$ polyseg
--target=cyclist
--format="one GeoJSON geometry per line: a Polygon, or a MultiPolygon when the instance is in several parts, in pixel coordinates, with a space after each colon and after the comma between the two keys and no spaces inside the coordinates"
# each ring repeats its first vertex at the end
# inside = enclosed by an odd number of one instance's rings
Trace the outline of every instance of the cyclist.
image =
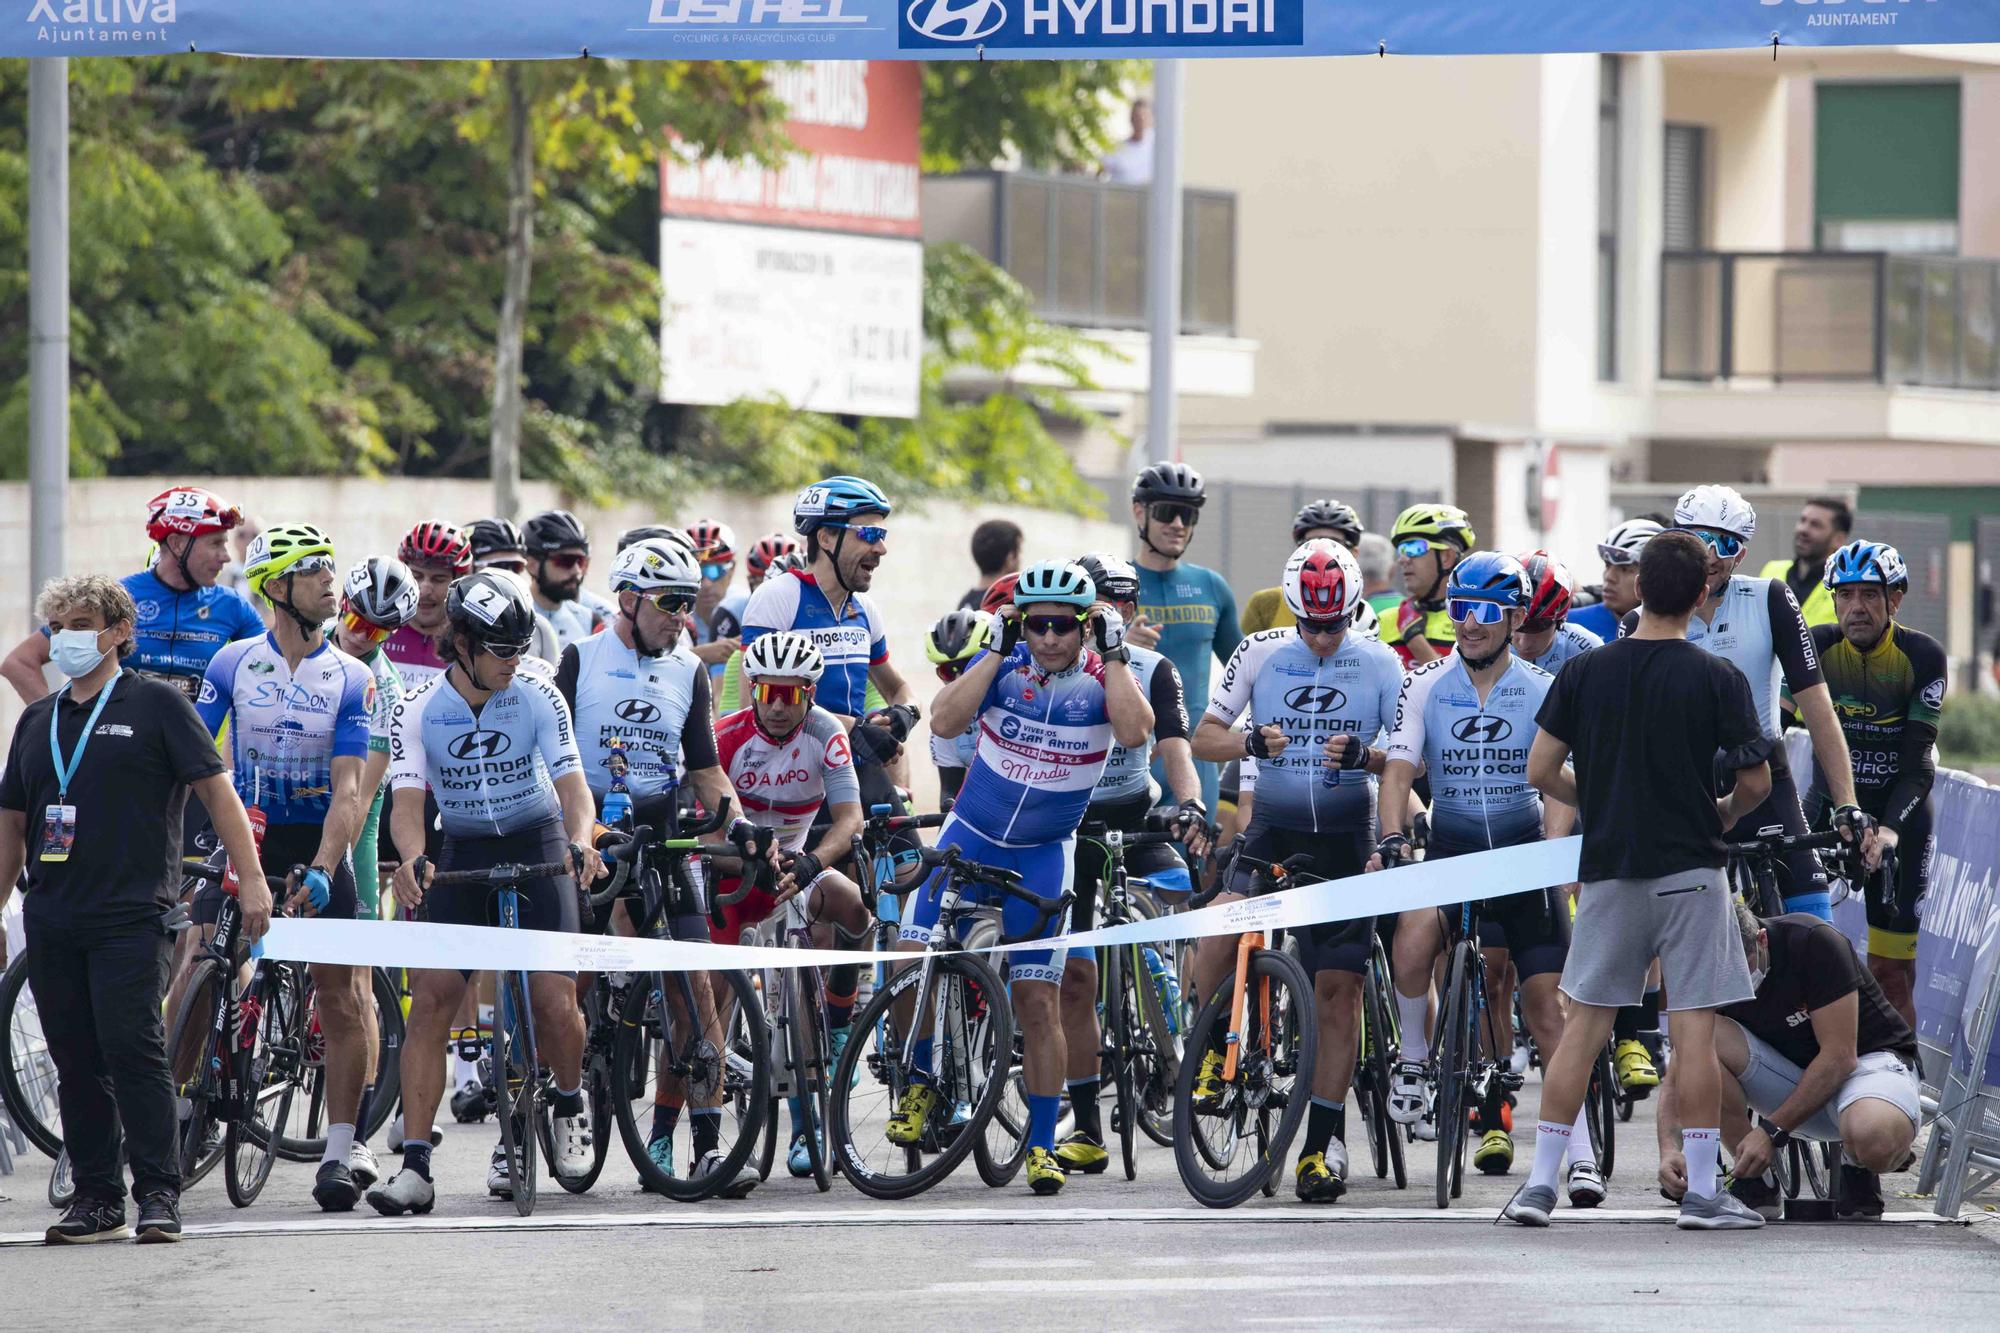
{"type": "Polygon", "coordinates": [[[744,552],[743,559],[745,586],[733,589],[721,598],[717,612],[718,625],[726,636],[740,636],[742,613],[750,595],[760,586],[770,569],[772,561],[800,550],[799,543],[792,533],[776,532],[759,539],[744,552]]]}
{"type": "MultiPolygon", "coordinates": [[[[1323,539],[1303,543],[1287,561],[1282,587],[1297,624],[1291,629],[1265,631],[1244,640],[1232,656],[1193,737],[1195,755],[1217,762],[1248,755],[1257,758],[1256,799],[1246,834],[1248,855],[1277,862],[1300,852],[1312,855],[1310,873],[1329,879],[1359,874],[1373,846],[1374,798],[1368,774],[1382,772],[1384,753],[1369,744],[1394,718],[1401,673],[1395,654],[1378,642],[1349,632],[1364,587],[1358,565],[1343,545],[1323,539]],[[1255,730],[1242,734],[1233,726],[1247,711],[1255,730]]],[[[1295,1171],[1295,1192],[1307,1202],[1334,1202],[1346,1188],[1345,1097],[1357,1056],[1362,978],[1372,956],[1373,918],[1312,926],[1297,934],[1302,962],[1313,976],[1320,1033],[1307,1128],[1295,1171]]],[[[1236,949],[1232,936],[1203,940],[1195,958],[1195,985],[1201,997],[1213,996],[1229,974],[1236,949]]],[[[1218,1045],[1203,1053],[1194,1095],[1197,1113],[1207,1113],[1219,1099],[1223,1051],[1218,1045]]],[[[1238,868],[1223,902],[1243,897],[1254,881],[1250,872],[1238,868]]]]}
{"type": "Polygon", "coordinates": [[[1441,504],[1416,504],[1402,511],[1389,534],[1396,548],[1405,595],[1391,622],[1384,625],[1381,640],[1395,651],[1405,665],[1420,665],[1452,651],[1453,627],[1444,607],[1444,591],[1450,571],[1477,543],[1466,512],[1454,506],[1441,504]]]}
{"type": "Polygon", "coordinates": [[[447,664],[439,653],[438,641],[447,629],[446,606],[449,590],[454,580],[473,571],[473,551],[470,541],[453,525],[428,520],[413,527],[399,545],[398,559],[410,570],[418,589],[417,613],[385,641],[383,650],[395,666],[406,691],[413,691],[445,671],[447,664]]]}
{"type": "MultiPolygon", "coordinates": [[[[1139,746],[1115,745],[1091,793],[1083,819],[1126,832],[1139,832],[1160,794],[1147,770],[1156,750],[1169,777],[1169,790],[1177,805],[1177,821],[1195,856],[1206,851],[1203,832],[1208,822],[1188,744],[1189,727],[1179,677],[1172,663],[1157,652],[1130,647],[1130,668],[1153,713],[1153,730],[1139,746]]],[[[1073,1114],[1073,1131],[1055,1150],[1064,1167],[1094,1175],[1110,1165],[1099,1111],[1102,1035],[1097,1006],[1099,980],[1094,948],[1069,951],[1063,967],[1060,1005],[1067,1059],[1066,1086],[1073,1114]]],[[[1088,554],[1076,562],[1092,582],[1098,599],[1123,617],[1136,616],[1139,585],[1136,571],[1129,562],[1110,554],[1088,554]]],[[[1163,843],[1132,847],[1125,860],[1128,873],[1145,878],[1171,902],[1193,891],[1187,867],[1173,847],[1163,843]]],[[[1087,838],[1076,843],[1071,931],[1092,930],[1106,853],[1087,838]]]]}
{"type": "MultiPolygon", "coordinates": [[[[870,919],[857,885],[832,867],[850,857],[853,837],[861,831],[863,818],[847,733],[838,719],[812,702],[825,663],[819,651],[803,634],[779,632],[761,636],[743,655],[752,706],[721,719],[715,731],[719,758],[746,818],[776,829],[781,875],[772,893],[755,887],[744,900],[723,909],[723,923],[712,932],[715,941],[734,944],[796,894],[804,894],[815,946],[854,949],[863,943],[870,919]]],[[[825,1053],[829,1068],[845,1048],[858,985],[858,967],[850,964],[829,968],[824,987],[831,1050],[825,1053]]],[[[812,1161],[804,1136],[802,1110],[796,1098],[791,1101],[792,1133],[787,1165],[794,1176],[810,1175],[812,1161]]],[[[717,1006],[726,1006],[729,994],[718,984],[717,1006]]]]}
{"type": "MultiPolygon", "coordinates": [[[[958,609],[948,613],[933,624],[926,636],[926,654],[943,684],[956,680],[979,654],[994,646],[1001,631],[997,618],[987,611],[958,609]]],[[[934,726],[930,742],[931,759],[939,774],[941,799],[955,800],[978,750],[978,736],[975,728],[953,739],[937,734],[934,726]]]]}
{"type": "MultiPolygon", "coordinates": [[[[1454,566],[1447,587],[1447,612],[1455,626],[1455,653],[1414,668],[1403,679],[1380,792],[1382,836],[1369,870],[1411,860],[1409,794],[1420,770],[1429,771],[1432,796],[1429,861],[1568,835],[1575,811],[1542,798],[1526,779],[1527,754],[1537,732],[1535,717],[1553,680],[1549,673],[1510,651],[1538,592],[1521,562],[1504,554],[1478,551],[1454,566]]],[[[1489,1024],[1497,1025],[1508,1011],[1509,969],[1518,974],[1525,1023],[1542,1051],[1556,1051],[1564,1025],[1557,985],[1569,950],[1568,896],[1540,887],[1485,902],[1479,940],[1485,958],[1489,1024]]],[[[1433,908],[1401,913],[1394,936],[1396,992],[1403,1046],[1392,1078],[1390,1113],[1399,1123],[1414,1124],[1425,1110],[1428,1044],[1425,1034],[1431,975],[1441,942],[1439,913],[1433,908]]],[[[1503,1090],[1491,1082],[1477,1111],[1483,1134],[1472,1160],[1487,1174],[1503,1174],[1511,1167],[1514,1148],[1503,1117],[1503,1090]]],[[[1604,1198],[1604,1182],[1593,1158],[1585,1115],[1579,1111],[1568,1184],[1573,1206],[1593,1207],[1604,1198]]],[[[1480,1040],[1503,1051],[1513,1035],[1484,1029],[1480,1040]]]]}
{"type": "MultiPolygon", "coordinates": [[[[463,530],[472,548],[472,568],[503,570],[519,580],[525,590],[530,590],[529,566],[524,536],[518,526],[506,519],[486,518],[471,523],[463,530]]],[[[560,660],[561,646],[553,623],[538,610],[535,634],[529,651],[531,657],[548,663],[552,667],[560,660]]]]}
{"type": "Polygon", "coordinates": [[[736,537],[726,524],[707,518],[690,525],[686,532],[694,545],[701,572],[701,587],[692,615],[694,653],[710,668],[711,676],[718,674],[732,653],[740,650],[740,615],[721,620],[720,607],[734,577],[736,565],[736,537]]]}
{"type": "Polygon", "coordinates": [[[1604,567],[1604,582],[1598,603],[1574,610],[1568,623],[1594,634],[1603,643],[1618,636],[1620,620],[1638,607],[1637,566],[1640,552],[1646,541],[1664,530],[1660,522],[1644,516],[1618,524],[1596,548],[1604,567]]]}
{"type": "Polygon", "coordinates": [[[590,542],[576,516],[559,508],[533,515],[522,528],[533,582],[533,606],[553,623],[561,646],[566,647],[601,630],[610,617],[610,604],[582,587],[590,562],[590,542]]]}
{"type": "MultiPolygon", "coordinates": [[[[327,919],[352,920],[358,915],[358,892],[350,853],[365,817],[364,781],[376,688],[370,668],[328,644],[323,627],[336,608],[336,567],[332,545],[315,526],[278,524],[261,531],[246,556],[247,586],[275,608],[267,635],[226,645],[211,661],[195,706],[212,734],[230,725],[227,761],[243,804],[262,815],[261,859],[266,873],[282,875],[305,865],[291,902],[327,919]]],[[[348,1211],[358,1201],[362,1180],[373,1183],[377,1170],[372,1154],[355,1140],[359,1106],[368,1074],[369,968],[314,962],[315,1009],[325,1041],[326,1144],[312,1194],[325,1211],[348,1211]]],[[[214,887],[197,896],[196,920],[211,925],[223,891],[214,887]]]]}
{"type": "Polygon", "coordinates": [[[1602,638],[1570,622],[1575,586],[1568,567],[1545,551],[1539,550],[1518,558],[1530,585],[1530,596],[1512,640],[1513,654],[1553,675],[1564,661],[1603,644],[1602,638]]]}
{"type": "MultiPolygon", "coordinates": [[[[589,844],[594,812],[567,706],[551,679],[517,670],[533,632],[532,603],[512,578],[481,571],[453,583],[446,605],[448,670],[408,693],[391,716],[392,833],[401,861],[392,885],[399,902],[442,924],[496,925],[497,896],[484,885],[429,888],[434,871],[568,861],[585,883],[595,880],[600,862],[589,844]],[[435,792],[446,837],[435,863],[424,853],[425,787],[435,792]]],[[[444,1046],[470,972],[419,969],[411,974],[412,998],[402,1056],[405,1126],[403,1169],[368,1193],[369,1204],[385,1215],[429,1211],[434,1202],[430,1133],[442,1090],[444,1046]]],[[[583,1022],[570,976],[538,973],[530,977],[537,1043],[555,1078],[553,1167],[560,1176],[579,1176],[590,1167],[592,1129],[582,1093],[583,1022]]],[[[576,880],[564,875],[520,883],[521,928],[575,932],[579,926],[576,880]]],[[[489,1193],[512,1195],[505,1155],[497,1144],[488,1175],[489,1193]]]]}
{"type": "Polygon", "coordinates": [[[369,749],[361,790],[369,808],[353,851],[360,916],[369,920],[379,918],[379,822],[385,799],[389,748],[389,722],[394,706],[404,694],[400,675],[382,647],[385,640],[415,615],[418,598],[415,579],[399,561],[386,557],[371,557],[351,567],[344,584],[333,636],[337,648],[369,668],[376,689],[370,724],[369,749]]]}
{"type": "MultiPolygon", "coordinates": [[[[939,691],[933,706],[933,733],[950,739],[978,726],[978,749],[957,802],[939,833],[939,847],[960,847],[971,861],[1018,871],[1027,890],[1056,898],[1072,885],[1075,834],[1114,744],[1141,747],[1151,736],[1155,718],[1131,665],[1122,615],[1100,601],[1090,577],[1074,563],[1045,562],[1021,573],[999,647],[980,653],[958,678],[939,691]]],[[[1054,1141],[1066,1060],[1058,988],[1063,976],[1063,953],[1057,949],[1028,949],[1009,953],[1011,993],[1022,1036],[1028,1109],[1027,1183],[1037,1195],[1059,1191],[1067,1178],[1054,1141]]],[[[940,1098],[921,1076],[906,1090],[886,1130],[892,1143],[915,1144],[940,1098]]],[[[922,889],[901,932],[901,950],[922,951],[938,919],[946,874],[940,870],[922,889]]],[[[1003,933],[1019,937],[1033,925],[1033,909],[1010,896],[1002,906],[1003,933]]],[[[913,1042],[914,1063],[921,1072],[931,1056],[928,1038],[913,1042]]],[[[1059,919],[1045,923],[1042,939],[1062,933],[1059,919]]],[[[913,1015],[900,1011],[897,1020],[907,1027],[913,1015]]]]}
{"type": "MultiPolygon", "coordinates": [[[[1909,584],[1907,567],[1895,547],[1857,540],[1839,549],[1827,561],[1824,579],[1838,619],[1812,628],[1813,639],[1851,755],[1853,778],[1861,808],[1878,822],[1863,847],[1868,867],[1878,866],[1883,849],[1897,851],[1895,893],[1887,905],[1868,893],[1868,966],[1889,1002],[1914,1027],[1914,986],[1919,902],[1926,891],[1932,853],[1931,789],[1935,778],[1933,754],[1948,681],[1947,657],[1937,641],[1894,620],[1909,584]]],[[[1805,803],[1813,824],[1823,823],[1832,800],[1825,774],[1816,767],[1805,803]]]]}
{"type": "MultiPolygon", "coordinates": [[[[1172,662],[1180,675],[1186,697],[1202,699],[1209,695],[1212,660],[1226,661],[1243,638],[1233,591],[1219,572],[1183,561],[1205,502],[1205,483],[1199,471],[1179,462],[1154,463],[1136,475],[1131,491],[1132,515],[1141,545],[1136,560],[1140,580],[1139,615],[1129,627],[1132,646],[1158,651],[1172,662]]],[[[1219,770],[1215,763],[1196,763],[1204,808],[1214,809],[1218,802],[1219,770]]],[[[1172,785],[1158,757],[1151,776],[1164,787],[1172,785]]]]}
{"type": "MultiPolygon", "coordinates": [[[[1310,501],[1297,512],[1292,528],[1293,547],[1315,538],[1332,539],[1356,553],[1364,531],[1361,520],[1351,506],[1333,499],[1310,501]]],[[[1282,588],[1272,587],[1254,592],[1243,604],[1239,619],[1241,629],[1246,636],[1267,629],[1288,627],[1296,621],[1283,601],[1282,588]]]]}

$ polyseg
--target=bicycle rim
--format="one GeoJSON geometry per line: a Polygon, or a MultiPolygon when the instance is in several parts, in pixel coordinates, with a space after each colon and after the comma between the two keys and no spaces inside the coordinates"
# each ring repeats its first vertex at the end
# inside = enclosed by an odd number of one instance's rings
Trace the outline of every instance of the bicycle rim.
{"type": "Polygon", "coordinates": [[[1136,1143],[1138,1111],[1133,1049],[1138,1037],[1139,1025],[1135,1011],[1137,1003],[1136,987],[1151,987],[1151,976],[1131,970],[1125,949],[1104,950],[1108,959],[1115,956],[1123,960],[1114,964],[1113,991],[1117,1001],[1113,1041],[1115,1115],[1120,1143],[1123,1170],[1128,1181],[1136,1180],[1136,1143]]]}
{"type": "Polygon", "coordinates": [[[1476,954],[1463,943],[1451,953],[1444,1007],[1438,1023],[1441,1036],[1435,1128],[1437,1137],[1436,1207],[1446,1208],[1457,1193],[1455,1175],[1461,1164],[1467,1131],[1467,1081],[1474,1053],[1471,1047],[1473,1020],[1471,1009],[1471,980],[1466,967],[1480,965],[1476,954]]]}
{"type": "Polygon", "coordinates": [[[204,958],[195,965],[171,1027],[167,1048],[179,1115],[177,1152],[184,1191],[209,1171],[221,1154],[213,1153],[203,1161],[200,1151],[215,1120],[215,1097],[219,1090],[210,1066],[213,1029],[217,1006],[226,1003],[219,968],[213,960],[204,958]]]}
{"type": "Polygon", "coordinates": [[[25,950],[0,973],[0,1038],[7,1046],[0,1058],[0,1099],[13,1122],[39,1151],[53,1158],[62,1152],[57,1071],[42,1031],[37,1004],[28,983],[25,950]]]}
{"type": "Polygon", "coordinates": [[[1618,1112],[1618,1101],[1609,1047],[1600,1053],[1592,1090],[1594,1096],[1590,1126],[1594,1137],[1597,1162],[1601,1173],[1608,1182],[1614,1171],[1618,1112]]]}
{"type": "Polygon", "coordinates": [[[232,1120],[227,1128],[225,1146],[225,1185],[231,1203],[240,1208],[253,1204],[267,1182],[277,1155],[273,1145],[282,1140],[299,1082],[302,1057],[303,1021],[295,1002],[300,991],[285,985],[269,986],[266,1002],[257,1026],[249,1064],[257,1083],[254,1093],[254,1109],[248,1118],[232,1120]]]}

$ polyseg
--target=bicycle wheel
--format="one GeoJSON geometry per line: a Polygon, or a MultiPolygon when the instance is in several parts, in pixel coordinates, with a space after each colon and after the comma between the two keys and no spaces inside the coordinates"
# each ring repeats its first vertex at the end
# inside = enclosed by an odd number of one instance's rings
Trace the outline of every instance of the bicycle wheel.
{"type": "Polygon", "coordinates": [[[1192,1096],[1200,1064],[1192,1053],[1222,1047],[1221,1035],[1232,1027],[1237,978],[1233,974],[1199,1012],[1190,1028],[1175,1097],[1174,1142],[1176,1166],[1192,1197],[1208,1207],[1227,1208],[1242,1203],[1263,1187],[1306,1116],[1318,1032],[1311,985],[1302,968],[1284,953],[1266,949],[1251,954],[1235,1076],[1224,1084],[1219,1115],[1196,1114],[1192,1096]]]}
{"type": "Polygon", "coordinates": [[[514,1207],[520,1216],[530,1216],[536,1205],[539,1083],[524,974],[510,971],[500,974],[499,1007],[494,1019],[492,1040],[493,1088],[497,1097],[495,1109],[514,1207]]]}
{"type": "MultiPolygon", "coordinates": [[[[400,1057],[405,1021],[401,993],[392,975],[385,968],[371,968],[370,1003],[377,1032],[377,1060],[373,1091],[362,1110],[356,1129],[356,1142],[366,1143],[383,1128],[392,1115],[400,1094],[400,1057]]],[[[299,1137],[286,1136],[279,1140],[279,1155],[288,1162],[317,1163],[325,1151],[324,1049],[309,1061],[305,1104],[300,1109],[299,1137]]]]}
{"type": "Polygon", "coordinates": [[[793,982],[786,987],[790,1002],[794,1085],[798,1090],[810,1174],[819,1192],[827,1192],[832,1187],[826,1141],[828,1091],[825,1052],[828,1048],[823,1009],[820,972],[817,968],[793,969],[793,982]]]}
{"type": "Polygon", "coordinates": [[[73,1165],[65,1147],[57,1153],[46,1191],[48,1203],[51,1207],[62,1209],[67,1207],[75,1198],[75,1182],[73,1165]]]}
{"type": "Polygon", "coordinates": [[[772,1047],[755,987],[746,973],[734,970],[687,974],[635,973],[614,1047],[612,1105],[627,1152],[645,1188],[685,1203],[704,1199],[734,1180],[764,1135],[773,1111],[772,1047]],[[691,989],[709,984],[719,977],[734,1008],[728,1031],[736,1034],[728,1048],[719,1047],[687,1011],[679,982],[684,979],[691,989]],[[663,1082],[681,1102],[669,1143],[678,1171],[654,1161],[648,1149],[656,1090],[663,1082]],[[695,1147],[695,1109],[707,1107],[716,1110],[716,1159],[703,1171],[695,1147]],[[744,1012],[753,1015],[753,1021],[737,1021],[744,1012]]]}
{"type": "Polygon", "coordinates": [[[1129,1181],[1136,1180],[1137,1097],[1132,1053],[1139,1025],[1135,1011],[1136,1002],[1135,987],[1150,984],[1150,978],[1132,974],[1128,949],[1114,947],[1101,951],[1107,971],[1105,992],[1114,999],[1114,1008],[1103,1016],[1112,1029],[1108,1034],[1113,1055],[1114,1126],[1118,1135],[1125,1178],[1129,1181]]]}
{"type": "Polygon", "coordinates": [[[558,1184],[570,1194],[583,1194],[594,1186],[607,1159],[611,1124],[611,1101],[608,1066],[611,1035],[603,1015],[605,987],[600,980],[585,995],[586,1042],[583,1067],[583,1090],[592,1128],[592,1163],[584,1174],[574,1179],[557,1174],[558,1184]]]}
{"type": "Polygon", "coordinates": [[[167,1049],[180,1113],[178,1155],[184,1190],[204,1176],[221,1156],[220,1143],[210,1143],[210,1133],[217,1120],[219,1088],[214,1071],[213,1035],[218,1008],[228,1002],[224,980],[215,960],[204,958],[195,965],[170,1029],[167,1049]]]}
{"type": "Polygon", "coordinates": [[[975,955],[933,955],[908,967],[878,991],[854,1022],[854,1033],[833,1075],[831,1137],[841,1173],[861,1192],[882,1199],[910,1198],[948,1176],[974,1148],[995,1115],[1008,1084],[1011,1061],[1000,1057],[1013,1049],[1014,1021],[1005,989],[991,967],[975,955]],[[932,1086],[936,1101],[916,1143],[891,1143],[884,1129],[905,1089],[908,1073],[905,1039],[892,1017],[898,1001],[909,1001],[921,1038],[931,1043],[932,1086]]]}
{"type": "Polygon", "coordinates": [[[251,1099],[248,1115],[230,1120],[225,1135],[225,1187],[232,1205],[242,1209],[254,1202],[267,1182],[277,1153],[273,1149],[288,1123],[296,1091],[304,1079],[304,1015],[298,1004],[302,992],[288,971],[277,977],[267,975],[262,985],[262,1002],[247,1060],[236,1055],[251,1099]]]}
{"type": "Polygon", "coordinates": [[[1478,1052],[1473,1003],[1471,968],[1482,966],[1478,953],[1469,943],[1462,941],[1453,951],[1447,972],[1445,997],[1438,1023],[1440,1045],[1436,1123],[1437,1142],[1436,1207],[1445,1208],[1461,1191],[1473,1067],[1478,1052]]]}
{"type": "MultiPolygon", "coordinates": [[[[1172,1147],[1173,1098],[1183,1051],[1183,1036],[1190,1018],[1187,1005],[1166,994],[1142,962],[1144,949],[1158,950],[1166,975],[1173,977],[1179,965],[1176,954],[1192,954],[1192,949],[1175,949],[1175,942],[1163,941],[1136,949],[1139,965],[1134,971],[1141,1029],[1136,1031],[1134,1085],[1139,1101],[1139,1128],[1160,1147],[1172,1147]]],[[[1135,896],[1138,918],[1151,919],[1159,915],[1148,894],[1135,896]]]]}
{"type": "Polygon", "coordinates": [[[57,1070],[43,1035],[36,1002],[28,983],[25,951],[11,961],[0,976],[0,1041],[7,1045],[0,1057],[0,1100],[15,1124],[37,1149],[54,1159],[62,1150],[57,1070]]]}
{"type": "MultiPolygon", "coordinates": [[[[990,1188],[1004,1188],[1017,1176],[1026,1159],[1029,1116],[1020,1038],[1017,1031],[1006,1059],[1007,1068],[1001,1099],[992,1117],[975,1143],[973,1156],[978,1174],[990,1188]]],[[[981,1060],[995,1059],[983,1050],[988,1037],[983,1035],[981,1060]]]]}
{"type": "Polygon", "coordinates": [[[1588,1124],[1593,1137],[1600,1171],[1607,1181],[1612,1177],[1615,1163],[1615,1140],[1618,1117],[1618,1101],[1611,1045],[1607,1044],[1599,1053],[1586,1094],[1586,1104],[1589,1114],[1588,1124]]]}
{"type": "Polygon", "coordinates": [[[1397,1038],[1380,983],[1380,975],[1371,971],[1365,984],[1364,1010],[1367,1033],[1363,1060],[1368,1087],[1366,1115],[1377,1178],[1392,1176],[1397,1190],[1406,1189],[1408,1184],[1401,1128],[1388,1114],[1388,1093],[1390,1085],[1390,1069],[1388,1053],[1397,1038]]]}

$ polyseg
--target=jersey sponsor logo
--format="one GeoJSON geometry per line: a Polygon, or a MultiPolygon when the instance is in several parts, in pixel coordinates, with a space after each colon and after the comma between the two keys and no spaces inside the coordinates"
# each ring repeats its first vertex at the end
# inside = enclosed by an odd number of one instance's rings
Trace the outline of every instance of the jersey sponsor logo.
{"type": "Polygon", "coordinates": [[[1512,726],[1506,719],[1496,716],[1476,715],[1458,720],[1450,729],[1455,740],[1475,744],[1493,744],[1512,737],[1512,726]]]}
{"type": "Polygon", "coordinates": [[[1945,679],[1939,678],[1928,683],[1920,694],[1921,701],[1930,711],[1941,711],[1944,703],[1946,684],[1945,679]]]}
{"type": "Polygon", "coordinates": [[[248,670],[254,674],[261,675],[269,675],[275,671],[275,664],[264,660],[256,660],[248,663],[248,670]]]}
{"type": "Polygon", "coordinates": [[[135,609],[138,622],[143,624],[156,618],[160,613],[161,607],[158,602],[151,600],[139,601],[135,609]]]}
{"type": "Polygon", "coordinates": [[[616,705],[614,709],[615,714],[622,720],[643,725],[658,721],[662,711],[657,705],[642,699],[627,699],[616,705]]]}
{"type": "Polygon", "coordinates": [[[1334,686],[1315,685],[1298,687],[1287,692],[1285,696],[1286,706],[1296,712],[1318,715],[1334,712],[1345,707],[1349,696],[1334,686]]]}
{"type": "Polygon", "coordinates": [[[198,703],[206,704],[215,702],[218,697],[218,692],[213,680],[203,679],[197,699],[198,703]]]}
{"type": "Polygon", "coordinates": [[[505,754],[511,749],[511,738],[506,732],[475,729],[453,738],[447,749],[453,758],[464,760],[479,759],[491,759],[505,754]]]}
{"type": "Polygon", "coordinates": [[[736,775],[735,784],[740,791],[747,792],[762,788],[797,785],[812,782],[813,774],[808,770],[801,767],[782,771],[754,770],[736,775]]]}
{"type": "Polygon", "coordinates": [[[334,704],[332,697],[314,692],[297,681],[282,683],[274,681],[258,682],[247,700],[242,701],[243,706],[251,708],[280,706],[305,708],[318,711],[330,711],[334,704]]]}

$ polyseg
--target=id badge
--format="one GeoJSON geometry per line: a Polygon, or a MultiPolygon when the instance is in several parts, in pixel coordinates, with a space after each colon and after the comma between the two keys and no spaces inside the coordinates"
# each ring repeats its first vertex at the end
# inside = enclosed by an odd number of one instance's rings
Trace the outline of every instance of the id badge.
{"type": "Polygon", "coordinates": [[[62,862],[68,859],[75,843],[76,835],[77,806],[65,804],[51,804],[45,807],[45,819],[39,860],[43,862],[62,862]]]}

